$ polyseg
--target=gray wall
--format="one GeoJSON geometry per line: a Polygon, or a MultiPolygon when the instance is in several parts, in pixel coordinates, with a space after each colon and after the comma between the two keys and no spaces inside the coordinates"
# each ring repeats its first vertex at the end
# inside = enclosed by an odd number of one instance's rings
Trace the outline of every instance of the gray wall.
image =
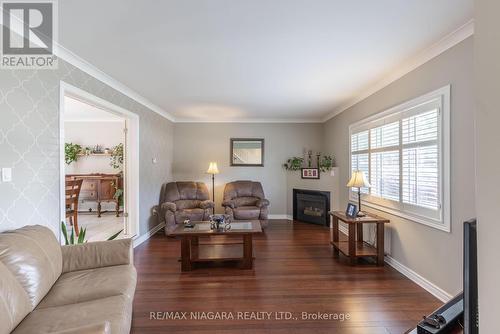
{"type": "Polygon", "coordinates": [[[500,161],[500,133],[499,129],[500,119],[500,42],[500,21],[498,17],[500,10],[500,2],[489,0],[476,0],[475,33],[475,80],[476,102],[476,192],[478,227],[478,256],[480,327],[481,333],[498,333],[498,315],[500,295],[500,270],[498,264],[498,237],[500,233],[499,205],[500,201],[500,180],[498,176],[500,161]]]}
{"type": "Polygon", "coordinates": [[[293,156],[302,156],[304,149],[321,150],[323,139],[323,124],[274,124],[230,123],[176,123],[174,129],[174,155],[173,176],[176,181],[189,180],[198,180],[206,182],[211,194],[211,177],[205,173],[210,161],[217,161],[220,172],[216,177],[216,198],[217,210],[221,212],[220,204],[223,196],[224,183],[237,180],[253,180],[262,182],[266,196],[271,201],[270,214],[276,214],[283,215],[287,213],[286,192],[286,172],[281,165],[289,158],[293,156]],[[264,167],[230,167],[229,141],[231,137],[265,138],[265,148],[264,167]]]}
{"type": "Polygon", "coordinates": [[[58,235],[60,221],[59,212],[59,97],[60,79],[139,115],[140,119],[140,235],[158,223],[151,215],[151,208],[158,203],[160,185],[171,178],[171,166],[173,151],[173,124],[147,108],[80,70],[60,59],[58,70],[0,70],[0,167],[13,167],[13,183],[0,183],[0,231],[32,224],[40,224],[48,226],[58,235]],[[152,165],[152,157],[158,157],[158,164],[152,165]]]}
{"type": "MultiPolygon", "coordinates": [[[[349,125],[376,113],[451,83],[451,208],[451,234],[418,223],[406,220],[380,212],[391,219],[390,229],[392,230],[391,247],[391,256],[399,262],[415,271],[452,295],[461,290],[462,286],[462,221],[475,216],[474,182],[473,93],[473,38],[471,37],[457,45],[330,120],[325,125],[325,149],[332,152],[335,156],[340,172],[341,183],[347,182],[349,175],[349,125]]],[[[348,188],[340,187],[341,207],[345,207],[348,199],[348,188]]]]}

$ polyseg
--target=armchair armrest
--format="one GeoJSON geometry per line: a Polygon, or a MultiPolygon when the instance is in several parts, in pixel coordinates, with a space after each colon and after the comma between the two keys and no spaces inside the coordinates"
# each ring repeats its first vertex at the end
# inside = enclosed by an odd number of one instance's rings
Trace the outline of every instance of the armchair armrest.
{"type": "Polygon", "coordinates": [[[83,243],[85,244],[61,246],[63,263],[62,273],[74,271],[97,268],[109,266],[133,264],[133,254],[132,239],[122,239],[118,240],[106,241],[83,243]]]}
{"type": "Polygon", "coordinates": [[[55,332],[51,332],[50,334],[110,334],[111,332],[110,325],[108,321],[106,321],[98,324],[94,324],[77,327],[55,332]]]}
{"type": "Polygon", "coordinates": [[[201,201],[200,203],[200,207],[203,209],[207,209],[212,208],[216,205],[215,204],[213,201],[209,200],[204,200],[206,201],[201,201]]]}
{"type": "Polygon", "coordinates": [[[225,200],[222,202],[222,206],[225,207],[229,207],[233,209],[235,208],[235,202],[231,200],[225,200]]]}
{"type": "Polygon", "coordinates": [[[177,209],[176,204],[172,202],[163,202],[160,207],[162,212],[165,213],[167,211],[175,212],[177,209]]]}
{"type": "Polygon", "coordinates": [[[269,200],[265,199],[260,199],[256,202],[256,206],[260,208],[269,206],[270,203],[269,200]]]}

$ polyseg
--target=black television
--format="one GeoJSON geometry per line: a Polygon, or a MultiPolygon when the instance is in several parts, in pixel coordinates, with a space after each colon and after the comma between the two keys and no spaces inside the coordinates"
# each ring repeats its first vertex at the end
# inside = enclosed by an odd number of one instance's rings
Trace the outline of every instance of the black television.
{"type": "Polygon", "coordinates": [[[479,334],[479,321],[478,298],[477,258],[477,224],[476,219],[472,219],[464,223],[464,240],[463,247],[464,245],[463,272],[463,281],[464,331],[465,334],[479,334]]]}

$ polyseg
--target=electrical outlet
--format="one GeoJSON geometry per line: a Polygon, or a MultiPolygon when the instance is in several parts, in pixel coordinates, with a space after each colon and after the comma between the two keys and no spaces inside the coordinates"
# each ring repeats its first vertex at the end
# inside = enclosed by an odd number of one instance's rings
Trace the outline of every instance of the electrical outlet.
{"type": "Polygon", "coordinates": [[[2,182],[11,182],[12,180],[12,169],[10,168],[2,168],[2,182]]]}

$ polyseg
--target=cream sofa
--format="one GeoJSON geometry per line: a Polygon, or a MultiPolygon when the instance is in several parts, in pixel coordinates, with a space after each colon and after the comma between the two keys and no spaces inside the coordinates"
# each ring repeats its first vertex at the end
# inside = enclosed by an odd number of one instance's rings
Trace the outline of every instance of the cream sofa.
{"type": "Polygon", "coordinates": [[[87,243],[73,246],[60,246],[52,231],[43,226],[27,226],[16,230],[0,233],[0,334],[13,333],[17,334],[26,333],[76,334],[91,333],[130,333],[132,305],[136,284],[136,271],[133,265],[133,251],[131,239],[87,243]]]}

